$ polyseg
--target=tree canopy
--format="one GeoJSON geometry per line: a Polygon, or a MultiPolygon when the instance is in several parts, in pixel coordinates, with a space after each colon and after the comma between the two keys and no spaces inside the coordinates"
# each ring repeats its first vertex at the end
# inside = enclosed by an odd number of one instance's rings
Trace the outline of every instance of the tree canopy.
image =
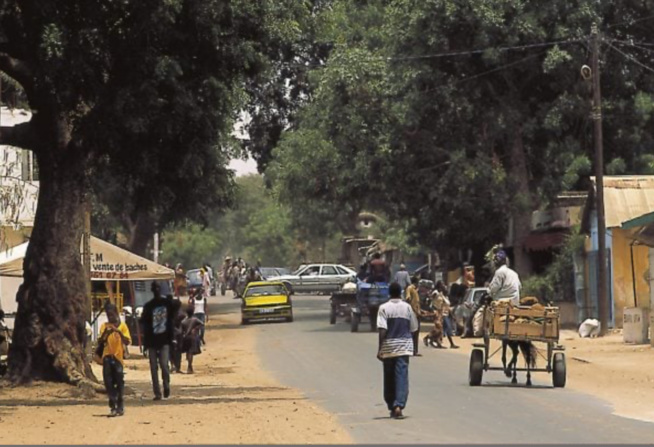
{"type": "Polygon", "coordinates": [[[40,194],[35,224],[25,262],[25,280],[18,297],[19,305],[10,360],[10,376],[16,381],[40,378],[82,383],[92,375],[82,350],[85,342],[84,322],[88,317],[88,304],[84,296],[84,275],[78,253],[91,175],[109,175],[118,192],[126,197],[123,212],[136,224],[142,212],[167,221],[180,214],[202,218],[207,208],[228,202],[231,179],[223,166],[228,157],[224,150],[235,119],[246,102],[245,84],[266,70],[274,44],[294,38],[296,13],[303,6],[294,1],[147,0],[136,2],[1,0],[0,11],[0,70],[20,84],[35,115],[29,123],[3,131],[1,141],[35,151],[40,167],[40,194]]]}
{"type": "Polygon", "coordinates": [[[376,0],[359,3],[337,0],[326,14],[328,35],[322,37],[335,43],[327,63],[311,72],[314,95],[300,113],[300,119],[283,134],[270,173],[284,193],[299,203],[307,199],[317,209],[335,207],[341,209],[365,207],[387,213],[392,220],[405,220],[408,232],[421,242],[446,254],[471,247],[479,256],[512,230],[515,241],[514,252],[519,270],[529,273],[528,260],[523,257],[522,245],[530,227],[532,211],[550,202],[561,191],[586,188],[592,157],[591,85],[579,75],[581,65],[589,63],[589,38],[592,25],[597,23],[603,36],[601,62],[604,103],[605,154],[608,173],[650,173],[653,148],[651,132],[652,52],[637,43],[651,40],[647,18],[651,16],[654,5],[638,2],[552,1],[498,0],[472,3],[448,1],[376,0]],[[308,173],[309,182],[292,181],[294,169],[308,173]],[[326,162],[322,152],[333,153],[326,162]]]}

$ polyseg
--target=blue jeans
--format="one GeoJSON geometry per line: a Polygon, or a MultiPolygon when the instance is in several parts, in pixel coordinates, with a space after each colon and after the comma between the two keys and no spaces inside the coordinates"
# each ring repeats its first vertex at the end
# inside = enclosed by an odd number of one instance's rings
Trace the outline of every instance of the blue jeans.
{"type": "Polygon", "coordinates": [[[148,352],[150,365],[151,375],[153,388],[153,392],[156,397],[161,397],[161,392],[158,375],[158,367],[160,367],[162,371],[162,376],[164,392],[169,391],[170,387],[169,358],[170,349],[169,345],[165,345],[158,349],[151,347],[148,348],[148,352]]]}
{"type": "Polygon", "coordinates": [[[390,412],[396,407],[404,408],[408,399],[409,389],[408,371],[409,363],[409,356],[403,356],[399,357],[389,358],[383,360],[384,390],[384,399],[390,412]]]}
{"type": "Polygon", "coordinates": [[[103,358],[103,378],[105,386],[109,399],[109,405],[112,410],[123,411],[124,380],[123,365],[114,356],[107,356],[103,358]]]}
{"type": "Polygon", "coordinates": [[[453,332],[452,321],[449,316],[445,316],[442,318],[443,330],[444,334],[447,336],[453,336],[453,332]]]}

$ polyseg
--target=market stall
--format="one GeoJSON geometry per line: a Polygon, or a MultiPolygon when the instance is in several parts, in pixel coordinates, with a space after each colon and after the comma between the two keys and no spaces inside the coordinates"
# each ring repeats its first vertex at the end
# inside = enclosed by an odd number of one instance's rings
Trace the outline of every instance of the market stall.
{"type": "MultiPolygon", "coordinates": [[[[90,241],[91,261],[91,279],[94,284],[93,290],[94,332],[98,332],[96,328],[102,321],[97,316],[102,313],[104,303],[108,301],[116,304],[119,309],[123,309],[124,304],[123,298],[126,291],[131,298],[130,302],[133,316],[137,305],[135,298],[137,292],[134,288],[145,289],[145,283],[153,281],[171,281],[175,275],[173,270],[137,255],[93,236],[90,241]],[[104,289],[100,288],[98,283],[104,283],[104,289]]],[[[7,287],[1,289],[3,298],[2,306],[6,313],[14,313],[16,305],[15,300],[17,289],[22,282],[23,270],[23,262],[29,242],[27,242],[0,253],[0,281],[7,282],[7,287]]]]}

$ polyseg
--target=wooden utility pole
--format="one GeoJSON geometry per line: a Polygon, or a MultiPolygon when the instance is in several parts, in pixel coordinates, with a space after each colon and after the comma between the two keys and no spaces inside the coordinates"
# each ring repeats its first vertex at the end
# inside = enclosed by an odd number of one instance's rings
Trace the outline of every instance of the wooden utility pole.
{"type": "Polygon", "coordinates": [[[592,68],[593,98],[592,117],[594,125],[595,166],[596,186],[596,208],[598,224],[598,312],[601,325],[600,335],[606,335],[608,327],[609,306],[607,292],[606,230],[603,188],[603,150],[602,119],[599,60],[599,47],[600,37],[597,24],[593,24],[591,32],[592,40],[592,68]]]}

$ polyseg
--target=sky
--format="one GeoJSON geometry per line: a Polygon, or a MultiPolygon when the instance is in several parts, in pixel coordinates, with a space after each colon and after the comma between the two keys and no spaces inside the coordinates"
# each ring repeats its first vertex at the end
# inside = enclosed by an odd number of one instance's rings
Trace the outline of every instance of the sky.
{"type": "Polygon", "coordinates": [[[236,173],[236,176],[249,175],[247,174],[257,173],[257,168],[256,163],[253,159],[249,158],[247,160],[237,159],[232,159],[229,164],[229,168],[233,169],[236,173]]]}

